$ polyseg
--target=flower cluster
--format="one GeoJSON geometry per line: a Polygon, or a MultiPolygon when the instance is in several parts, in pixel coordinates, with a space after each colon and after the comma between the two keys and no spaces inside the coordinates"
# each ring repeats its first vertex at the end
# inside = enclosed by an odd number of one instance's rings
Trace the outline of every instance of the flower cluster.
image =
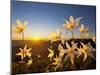
{"type": "MultiPolygon", "coordinates": [[[[89,30],[88,27],[87,27],[83,24],[81,24],[81,19],[83,19],[83,17],[75,18],[72,16],[70,16],[69,20],[65,19],[64,18],[65,23],[62,27],[64,28],[62,30],[61,28],[55,32],[52,32],[49,37],[51,38],[48,40],[51,40],[49,48],[47,48],[47,49],[49,53],[47,57],[50,60],[43,60],[35,62],[33,62],[42,56],[38,55],[37,56],[35,59],[32,55],[32,48],[27,48],[27,44],[23,47],[25,48],[19,48],[19,47],[17,48],[21,51],[17,53],[16,52],[16,56],[20,56],[22,65],[23,71],[27,71],[27,68],[31,66],[34,66],[34,63],[39,63],[38,65],[40,65],[40,63],[47,62],[46,63],[46,67],[43,67],[43,64],[42,66],[42,70],[39,70],[43,72],[55,71],[59,70],[58,71],[60,70],[57,69],[66,70],[66,68],[72,67],[72,69],[73,71],[76,66],[77,62],[81,57],[81,60],[84,68],[84,64],[83,63],[87,61],[89,58],[93,60],[97,59],[95,58],[95,54],[94,54],[96,51],[95,46],[94,48],[90,41],[86,43],[83,42],[84,38],[88,38],[87,37],[92,35],[89,34],[89,30]],[[65,28],[65,32],[67,30],[71,32],[72,36],[72,40],[68,41],[67,38],[68,35],[63,35],[63,31],[65,28]],[[75,27],[76,29],[80,34],[82,39],[79,39],[82,41],[74,41],[76,40],[74,31],[75,27]],[[56,42],[60,42],[59,41],[61,42],[57,44],[56,43],[57,49],[53,48],[53,47],[52,43],[56,42]],[[23,66],[24,64],[28,65],[24,67],[23,66]],[[48,69],[51,68],[52,70],[48,69]],[[28,57],[28,59],[25,58],[28,57]]],[[[26,26],[28,22],[26,21],[23,23],[19,21],[21,20],[17,20],[17,25],[13,27],[14,32],[18,34],[19,36],[22,35],[21,37],[24,43],[25,40],[24,39],[24,31],[26,28],[26,26]]],[[[94,36],[91,38],[95,45],[96,43],[96,36],[94,36]]]]}
{"type": "MultiPolygon", "coordinates": [[[[70,16],[69,21],[65,19],[65,22],[64,27],[67,31],[68,30],[72,32],[72,39],[74,40],[70,41],[72,43],[70,44],[65,40],[64,40],[61,38],[62,34],[62,32],[57,33],[56,31],[54,38],[55,37],[57,42],[59,40],[61,41],[61,44],[58,45],[58,50],[59,54],[57,55],[53,52],[56,51],[51,48],[48,49],[50,53],[49,53],[48,57],[50,58],[50,62],[52,59],[52,65],[55,65],[55,72],[58,68],[62,68],[65,63],[63,62],[66,61],[66,62],[70,61],[71,65],[74,66],[75,66],[75,60],[76,60],[80,57],[84,58],[83,59],[83,62],[85,62],[88,57],[91,57],[94,61],[95,59],[95,57],[93,53],[96,51],[95,48],[94,49],[89,41],[87,44],[85,44],[82,42],[76,42],[76,43],[74,42],[75,38],[73,30],[77,27],[78,28],[77,32],[78,30],[81,34],[81,38],[83,38],[83,36],[85,36],[84,38],[88,36],[89,29],[82,24],[81,25],[80,20],[83,18],[81,17],[74,19],[74,17],[72,16],[70,16]],[[66,46],[66,48],[63,47],[64,43],[66,46]],[[58,39],[59,37],[60,39],[58,39]],[[60,36],[57,36],[58,35],[60,36]]],[[[92,38],[92,39],[94,42],[95,44],[95,37],[92,38]]],[[[53,38],[52,40],[54,42],[55,42],[53,38]]]]}

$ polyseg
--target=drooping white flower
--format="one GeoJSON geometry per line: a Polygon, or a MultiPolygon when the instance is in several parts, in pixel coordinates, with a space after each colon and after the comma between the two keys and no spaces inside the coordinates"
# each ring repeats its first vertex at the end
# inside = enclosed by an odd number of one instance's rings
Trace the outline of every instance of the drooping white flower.
{"type": "Polygon", "coordinates": [[[54,63],[53,61],[52,65],[55,65],[55,71],[59,68],[63,67],[62,66],[62,61],[60,57],[56,56],[56,58],[54,58],[54,63]]]}
{"type": "Polygon", "coordinates": [[[86,60],[88,56],[92,57],[94,60],[95,58],[93,54],[93,52],[96,50],[89,44],[91,43],[86,44],[86,45],[81,42],[82,47],[76,49],[78,49],[78,56],[76,57],[78,57],[83,54],[84,56],[83,62],[84,61],[86,60]]]}
{"type": "Polygon", "coordinates": [[[51,58],[52,59],[54,55],[54,51],[53,50],[48,48],[48,49],[50,53],[48,55],[48,59],[49,57],[51,62],[51,58]]]}
{"type": "Polygon", "coordinates": [[[18,34],[20,36],[21,33],[22,35],[22,39],[24,39],[24,31],[26,27],[26,26],[28,23],[26,20],[23,24],[19,19],[15,22],[17,22],[16,26],[14,26],[12,27],[14,32],[18,34]]]}
{"type": "Polygon", "coordinates": [[[70,60],[73,65],[74,63],[74,58],[76,53],[75,49],[77,48],[77,43],[73,43],[71,47],[68,43],[69,42],[66,42],[67,52],[67,56],[66,54],[65,60],[71,59],[70,60]]]}
{"type": "Polygon", "coordinates": [[[66,51],[60,44],[58,48],[59,52],[59,57],[61,57],[62,58],[66,52],[66,51]]]}
{"type": "Polygon", "coordinates": [[[23,58],[27,57],[25,56],[31,57],[31,52],[30,52],[32,48],[27,49],[27,45],[25,45],[24,48],[25,49],[19,48],[20,50],[20,52],[15,55],[21,56],[22,61],[23,59],[23,58]]]}
{"type": "Polygon", "coordinates": [[[88,29],[89,28],[85,27],[82,23],[78,30],[81,34],[81,39],[83,37],[83,33],[86,38],[89,34],[88,33],[88,29]]]}
{"type": "Polygon", "coordinates": [[[34,62],[33,61],[31,58],[30,61],[29,59],[27,64],[30,65],[34,62]]]}

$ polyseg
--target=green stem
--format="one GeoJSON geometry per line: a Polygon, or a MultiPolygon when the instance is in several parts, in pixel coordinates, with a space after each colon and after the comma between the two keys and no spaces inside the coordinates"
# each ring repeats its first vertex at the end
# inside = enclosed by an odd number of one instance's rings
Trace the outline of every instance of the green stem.
{"type": "MultiPolygon", "coordinates": [[[[75,70],[76,66],[75,62],[76,64],[76,59],[74,55],[73,61],[73,65],[72,62],[71,62],[70,66],[71,64],[71,69],[74,70],[75,70]]],[[[71,59],[69,60],[71,61],[71,59]]]]}
{"type": "Polygon", "coordinates": [[[24,32],[22,32],[22,40],[24,40],[24,32]]]}
{"type": "Polygon", "coordinates": [[[82,36],[82,32],[81,35],[81,40],[83,37],[82,36]]]}
{"type": "Polygon", "coordinates": [[[74,39],[74,34],[73,30],[71,31],[72,35],[72,39],[74,39]]]}
{"type": "Polygon", "coordinates": [[[49,70],[47,69],[53,64],[49,64],[45,69],[45,70],[49,70]]]}
{"type": "Polygon", "coordinates": [[[20,35],[19,33],[17,39],[19,40],[20,39],[20,35]]]}

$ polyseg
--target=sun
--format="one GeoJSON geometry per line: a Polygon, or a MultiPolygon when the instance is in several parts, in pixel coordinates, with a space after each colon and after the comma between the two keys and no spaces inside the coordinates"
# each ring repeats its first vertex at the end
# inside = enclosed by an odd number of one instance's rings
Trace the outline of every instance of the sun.
{"type": "Polygon", "coordinates": [[[36,36],[35,38],[34,36],[34,40],[39,40],[39,37],[36,36]]]}

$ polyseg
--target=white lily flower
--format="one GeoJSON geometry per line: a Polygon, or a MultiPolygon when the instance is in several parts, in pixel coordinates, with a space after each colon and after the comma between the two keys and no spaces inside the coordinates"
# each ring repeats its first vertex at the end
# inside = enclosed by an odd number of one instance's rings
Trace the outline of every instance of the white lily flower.
{"type": "Polygon", "coordinates": [[[31,57],[31,52],[30,52],[32,48],[27,49],[27,44],[26,46],[25,44],[24,49],[19,48],[20,50],[20,52],[15,55],[21,56],[22,61],[23,59],[23,58],[27,57],[25,56],[31,57]]]}
{"type": "Polygon", "coordinates": [[[62,58],[66,52],[66,51],[60,44],[58,48],[59,52],[59,57],[61,57],[62,58]]]}
{"type": "Polygon", "coordinates": [[[31,58],[30,61],[29,59],[27,64],[30,65],[34,62],[33,61],[31,58]]]}
{"type": "Polygon", "coordinates": [[[50,53],[48,55],[48,59],[49,57],[51,62],[51,58],[52,59],[54,55],[54,51],[53,50],[48,48],[48,49],[50,53]]]}
{"type": "Polygon", "coordinates": [[[24,31],[28,22],[26,20],[23,24],[20,20],[17,20],[17,25],[12,27],[15,33],[16,33],[20,36],[21,33],[22,35],[22,39],[24,39],[24,31]]]}
{"type": "Polygon", "coordinates": [[[66,24],[64,24],[65,28],[69,30],[73,30],[75,28],[73,27],[79,26],[80,20],[83,18],[81,17],[74,19],[73,15],[72,17],[71,15],[69,21],[67,20],[65,20],[66,24]]]}
{"type": "Polygon", "coordinates": [[[65,28],[71,31],[73,40],[74,38],[74,34],[73,29],[78,26],[79,26],[80,22],[80,20],[83,18],[81,17],[74,19],[73,15],[72,17],[71,15],[69,21],[67,20],[65,20],[66,23],[64,25],[65,28]]]}
{"type": "Polygon", "coordinates": [[[89,35],[88,32],[88,28],[86,28],[82,23],[80,27],[78,30],[81,34],[81,38],[83,37],[82,33],[83,35],[83,32],[85,37],[89,35]]]}
{"type": "Polygon", "coordinates": [[[51,64],[53,65],[57,66],[55,68],[55,72],[58,68],[62,67],[62,62],[60,57],[56,56],[56,58],[54,58],[54,62],[51,64]]]}
{"type": "Polygon", "coordinates": [[[66,60],[70,59],[71,63],[74,64],[74,57],[76,53],[75,54],[75,50],[77,47],[77,43],[73,43],[71,47],[68,43],[69,42],[66,42],[67,52],[67,54],[65,58],[66,60]]]}
{"type": "Polygon", "coordinates": [[[81,42],[82,47],[76,49],[78,49],[78,56],[76,57],[78,57],[83,54],[84,56],[83,62],[84,61],[86,60],[88,56],[92,57],[94,60],[95,58],[93,54],[93,52],[95,51],[94,47],[93,49],[89,42],[87,45],[86,43],[86,45],[81,42]]]}

